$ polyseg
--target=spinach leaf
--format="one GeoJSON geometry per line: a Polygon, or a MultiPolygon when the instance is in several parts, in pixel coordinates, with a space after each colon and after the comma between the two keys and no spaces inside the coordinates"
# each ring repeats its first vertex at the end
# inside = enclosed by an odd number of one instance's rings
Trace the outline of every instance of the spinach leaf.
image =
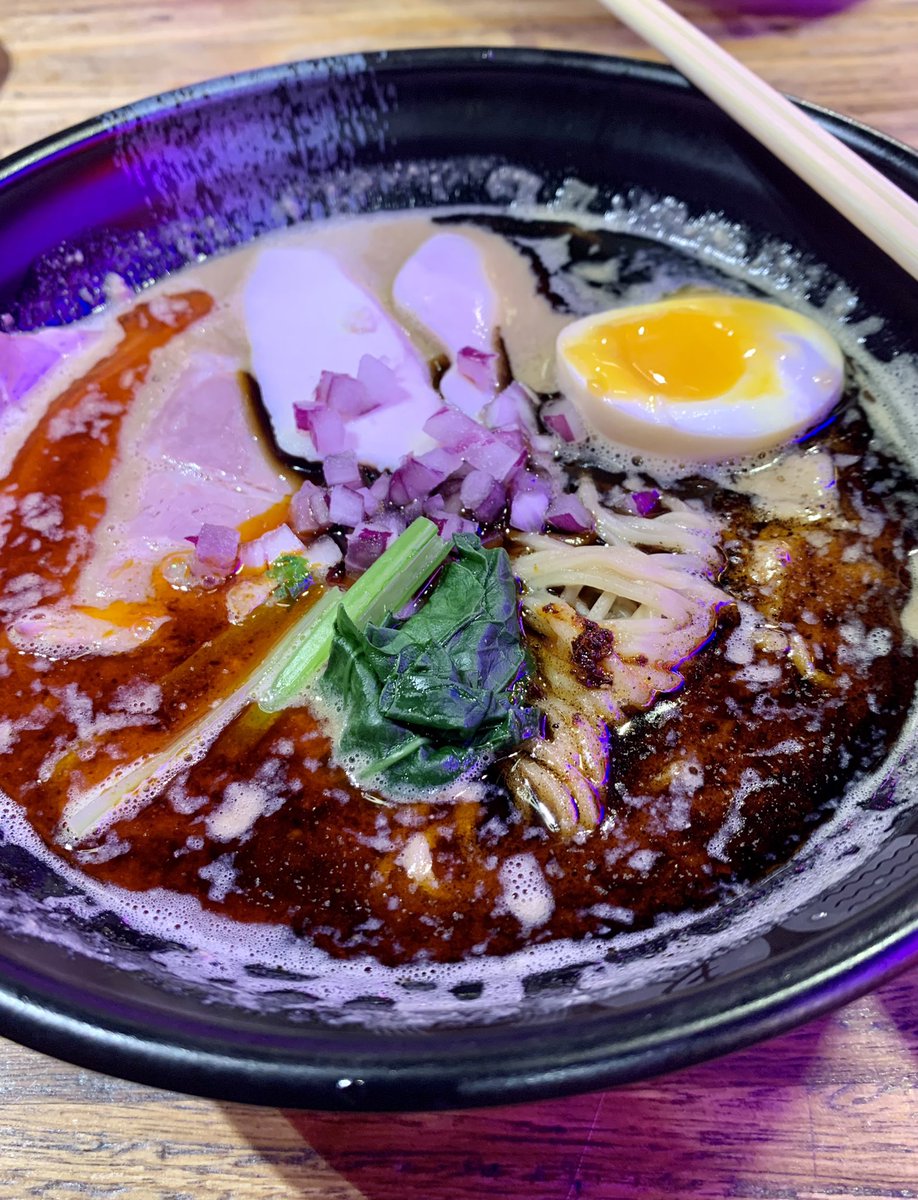
{"type": "Polygon", "coordinates": [[[321,694],[338,709],[342,725],[337,746],[338,758],[358,764],[355,774],[394,795],[411,790],[436,788],[483,769],[500,750],[533,735],[538,726],[536,711],[522,702],[528,663],[522,646],[515,579],[505,550],[485,550],[476,536],[459,534],[453,541],[455,553],[423,607],[400,625],[369,625],[361,633],[343,610],[338,611],[328,666],[321,683],[321,694]]]}

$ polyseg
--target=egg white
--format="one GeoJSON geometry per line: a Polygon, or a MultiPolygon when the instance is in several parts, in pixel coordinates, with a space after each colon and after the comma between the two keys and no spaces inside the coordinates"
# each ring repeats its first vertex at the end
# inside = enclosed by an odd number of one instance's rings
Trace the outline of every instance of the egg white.
{"type": "MultiPolygon", "coordinates": [[[[838,402],[844,383],[844,357],[834,339],[811,318],[771,303],[718,294],[688,294],[653,303],[605,311],[573,322],[562,330],[556,342],[556,369],[560,390],[576,405],[591,432],[623,448],[669,458],[697,461],[727,461],[789,443],[821,422],[838,402]],[[755,331],[755,352],[744,360],[740,377],[717,395],[666,394],[666,388],[654,389],[651,362],[641,364],[644,377],[626,366],[610,391],[590,379],[583,357],[600,351],[601,331],[637,323],[650,329],[661,316],[672,324],[674,313],[731,323],[732,319],[755,331]]],[[[687,379],[693,370],[689,355],[680,372],[687,379]]]]}

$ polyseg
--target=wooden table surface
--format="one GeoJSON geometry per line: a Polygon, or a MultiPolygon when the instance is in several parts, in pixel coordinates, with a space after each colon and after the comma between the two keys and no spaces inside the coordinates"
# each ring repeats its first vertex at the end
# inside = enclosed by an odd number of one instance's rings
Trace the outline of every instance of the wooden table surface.
{"type": "MultiPolygon", "coordinates": [[[[828,1017],[754,1049],[649,1082],[599,1094],[489,1111],[395,1117],[315,1115],[202,1101],[136,1086],[65,1066],[0,1039],[0,1199],[311,1200],[447,1200],[484,1193],[494,1200],[594,1200],[740,1198],[751,1200],[918,1197],[918,971],[914,971],[828,1017]]],[[[645,48],[587,0],[100,0],[0,0],[0,156],[104,108],[225,71],[332,52],[425,44],[527,44],[641,55],[645,48]]],[[[785,90],[843,110],[918,147],[918,3],[914,0],[720,0],[679,6],[754,68],[785,90]],[[824,13],[819,19],[793,19],[793,10],[824,13]]]]}

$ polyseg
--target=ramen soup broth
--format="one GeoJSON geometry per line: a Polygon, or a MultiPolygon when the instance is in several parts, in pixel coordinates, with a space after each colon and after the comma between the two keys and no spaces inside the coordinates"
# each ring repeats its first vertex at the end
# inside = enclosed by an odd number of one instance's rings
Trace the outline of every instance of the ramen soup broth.
{"type": "Polygon", "coordinates": [[[890,449],[880,378],[842,322],[827,310],[813,315],[848,352],[836,399],[831,396],[831,353],[795,327],[791,335],[724,312],[731,299],[760,300],[752,285],[665,246],[540,215],[439,214],[354,219],[284,233],[182,272],[135,299],[119,298],[79,327],[6,337],[0,596],[0,735],[8,827],[77,874],[90,895],[135,926],[171,930],[211,954],[273,954],[279,968],[307,954],[407,968],[622,937],[733,897],[789,859],[852,786],[883,761],[904,725],[917,674],[910,620],[913,478],[890,449]],[[380,634],[337,634],[328,673],[278,702],[278,672],[300,641],[376,561],[385,566],[413,519],[432,517],[449,560],[414,583],[415,597],[380,634]],[[789,337],[822,390],[746,447],[747,413],[762,402],[763,376],[743,384],[740,372],[763,360],[780,394],[789,337]],[[355,712],[354,662],[376,663],[395,631],[431,629],[380,687],[387,713],[416,712],[409,722],[355,712]],[[473,592],[459,568],[481,583],[480,640],[433,622],[473,592]],[[632,305],[652,306],[618,328],[572,336],[574,320],[632,305]],[[687,325],[655,302],[715,293],[722,308],[687,325]],[[619,345],[624,374],[647,384],[637,397],[589,356],[619,345]],[[511,581],[512,615],[495,619],[500,569],[511,581]],[[625,398],[612,435],[603,423],[611,395],[625,398]],[[659,328],[663,359],[641,359],[659,328]]]}

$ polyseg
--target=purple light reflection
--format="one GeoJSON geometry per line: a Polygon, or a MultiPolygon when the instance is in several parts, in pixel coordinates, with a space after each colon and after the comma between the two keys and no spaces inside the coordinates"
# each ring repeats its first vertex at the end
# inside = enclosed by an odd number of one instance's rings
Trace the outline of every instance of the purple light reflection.
{"type": "Polygon", "coordinates": [[[819,19],[855,6],[862,0],[709,0],[709,6],[719,15],[724,17],[735,16],[787,17],[802,20],[819,19]]]}

